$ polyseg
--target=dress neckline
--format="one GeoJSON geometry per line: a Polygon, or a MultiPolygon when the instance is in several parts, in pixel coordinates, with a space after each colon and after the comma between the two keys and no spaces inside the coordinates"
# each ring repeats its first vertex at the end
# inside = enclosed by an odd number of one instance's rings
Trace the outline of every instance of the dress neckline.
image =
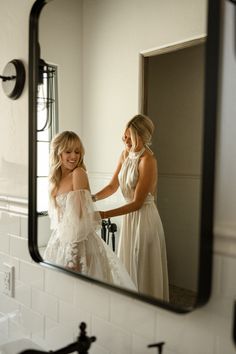
{"type": "Polygon", "coordinates": [[[90,192],[89,190],[85,188],[80,188],[82,189],[71,190],[66,192],[62,192],[56,195],[56,198],[69,194],[75,192],[79,192],[83,191],[87,192],[86,191],[90,192]]]}
{"type": "Polygon", "coordinates": [[[142,155],[145,150],[145,148],[144,146],[141,150],[137,151],[130,151],[128,155],[129,158],[134,159],[138,158],[142,155]]]}

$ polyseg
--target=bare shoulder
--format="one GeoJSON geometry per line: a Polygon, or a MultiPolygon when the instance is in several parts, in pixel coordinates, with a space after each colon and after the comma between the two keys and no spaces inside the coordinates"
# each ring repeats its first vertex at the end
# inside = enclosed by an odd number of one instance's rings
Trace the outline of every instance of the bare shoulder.
{"type": "Polygon", "coordinates": [[[87,173],[82,167],[78,167],[74,169],[72,175],[73,184],[73,188],[74,190],[81,189],[89,189],[89,185],[87,173]]]}
{"type": "Polygon", "coordinates": [[[73,171],[72,174],[73,178],[81,177],[85,177],[86,176],[87,178],[87,173],[84,168],[80,167],[76,167],[73,171]]]}
{"type": "Polygon", "coordinates": [[[145,151],[143,155],[141,156],[140,160],[140,164],[145,165],[156,166],[157,162],[155,155],[148,151],[145,151]]]}

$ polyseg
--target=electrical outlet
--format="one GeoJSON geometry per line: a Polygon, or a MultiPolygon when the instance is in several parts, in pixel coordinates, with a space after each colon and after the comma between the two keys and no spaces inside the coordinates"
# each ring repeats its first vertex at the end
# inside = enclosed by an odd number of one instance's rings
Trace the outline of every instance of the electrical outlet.
{"type": "Polygon", "coordinates": [[[15,296],[14,295],[14,266],[10,265],[6,263],[3,264],[4,269],[3,286],[3,293],[11,297],[15,296]]]}

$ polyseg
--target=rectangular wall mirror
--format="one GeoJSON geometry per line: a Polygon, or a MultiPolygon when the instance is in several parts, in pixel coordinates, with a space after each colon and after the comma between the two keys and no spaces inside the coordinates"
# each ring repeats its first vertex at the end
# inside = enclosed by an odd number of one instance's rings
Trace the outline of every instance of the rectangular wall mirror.
{"type": "MultiPolygon", "coordinates": [[[[120,292],[141,300],[178,312],[187,312],[205,303],[209,299],[211,287],[213,222],[214,171],[216,128],[218,56],[219,40],[219,1],[210,0],[169,2],[162,0],[36,0],[31,10],[29,32],[29,250],[34,261],[120,292]],[[156,203],[164,228],[167,256],[169,301],[160,298],[61,267],[57,262],[47,262],[44,258],[44,252],[52,232],[50,228],[48,186],[50,141],[58,132],[73,131],[80,136],[85,148],[85,161],[92,194],[105,186],[111,177],[123,146],[122,137],[126,122],[138,112],[147,115],[154,121],[155,131],[151,147],[158,161],[158,188],[156,203]]],[[[121,224],[121,217],[116,217],[109,220],[116,228],[104,240],[104,228],[97,229],[97,234],[107,245],[116,258],[121,224]]],[[[98,210],[110,209],[124,203],[119,190],[115,195],[96,204],[98,210]]]]}

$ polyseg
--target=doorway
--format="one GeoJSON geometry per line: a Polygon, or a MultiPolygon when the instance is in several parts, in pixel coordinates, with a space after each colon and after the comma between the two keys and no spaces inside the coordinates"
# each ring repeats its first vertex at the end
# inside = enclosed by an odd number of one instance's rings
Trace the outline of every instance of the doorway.
{"type": "Polygon", "coordinates": [[[154,121],[155,131],[151,147],[157,159],[158,165],[158,177],[157,206],[162,220],[166,241],[170,289],[170,302],[185,306],[194,303],[198,284],[198,271],[200,208],[202,149],[202,137],[204,85],[204,64],[205,38],[197,39],[145,53],[141,55],[141,94],[140,104],[141,112],[149,116],[154,121]]]}

